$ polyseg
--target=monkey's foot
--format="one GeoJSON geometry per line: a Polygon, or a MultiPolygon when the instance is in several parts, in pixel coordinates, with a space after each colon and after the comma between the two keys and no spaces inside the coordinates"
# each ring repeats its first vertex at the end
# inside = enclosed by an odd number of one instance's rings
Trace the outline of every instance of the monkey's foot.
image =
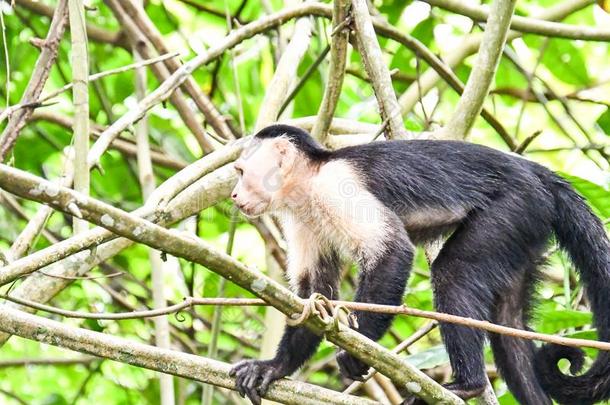
{"type": "Polygon", "coordinates": [[[260,405],[261,401],[261,396],[265,394],[272,382],[287,375],[282,371],[282,367],[272,360],[263,361],[255,360],[245,360],[238,363],[230,370],[229,375],[236,378],[236,388],[239,394],[243,397],[247,396],[253,404],[260,405]]]}
{"type": "Polygon", "coordinates": [[[360,360],[354,357],[348,353],[344,350],[340,350],[336,357],[340,370],[341,375],[350,379],[358,381],[363,381],[363,378],[366,374],[369,368],[369,366],[360,360]]]}
{"type": "MultiPolygon", "coordinates": [[[[480,395],[484,392],[485,388],[485,383],[481,386],[468,383],[452,382],[454,383],[444,384],[443,386],[462,399],[465,400],[476,397],[480,395]]],[[[401,405],[425,405],[428,403],[423,400],[411,394],[405,398],[401,405]]]]}

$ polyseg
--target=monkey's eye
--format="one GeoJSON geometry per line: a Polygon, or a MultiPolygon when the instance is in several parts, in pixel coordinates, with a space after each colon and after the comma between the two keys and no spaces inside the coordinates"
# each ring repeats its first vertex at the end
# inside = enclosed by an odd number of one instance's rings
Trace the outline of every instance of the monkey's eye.
{"type": "Polygon", "coordinates": [[[240,167],[235,167],[235,169],[239,176],[243,176],[243,169],[240,167]]]}

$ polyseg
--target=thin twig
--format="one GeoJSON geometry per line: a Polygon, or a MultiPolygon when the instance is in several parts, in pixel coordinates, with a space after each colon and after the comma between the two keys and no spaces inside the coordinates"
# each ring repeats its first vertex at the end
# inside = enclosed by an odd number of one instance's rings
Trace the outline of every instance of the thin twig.
{"type": "MultiPolygon", "coordinates": [[[[88,82],[94,82],[105,77],[125,72],[145,66],[161,62],[166,59],[176,57],[181,54],[178,52],[165,54],[154,58],[141,61],[113,69],[93,74],[88,77],[88,82]]],[[[47,94],[42,95],[38,100],[27,103],[22,103],[16,104],[7,108],[0,113],[0,123],[7,117],[19,109],[29,107],[33,108],[41,106],[44,102],[61,94],[69,90],[73,87],[73,82],[70,82],[62,87],[47,94]]]]}
{"type": "MultiPolygon", "coordinates": [[[[526,33],[530,33],[548,37],[555,37],[591,41],[601,41],[605,42],[610,41],[610,29],[579,25],[572,25],[519,16],[514,16],[511,22],[510,29],[526,33]]],[[[489,11],[488,7],[471,4],[467,1],[453,0],[421,0],[431,5],[459,14],[466,16],[476,21],[483,23],[487,21],[489,15],[489,11]]]]}
{"type": "Polygon", "coordinates": [[[325,48],[316,59],[307,69],[294,88],[290,92],[282,104],[278,113],[278,116],[282,116],[281,115],[295,97],[311,76],[316,70],[328,54],[330,50],[330,46],[326,46],[325,48]]]}
{"type": "MultiPolygon", "coordinates": [[[[42,91],[48,77],[57,57],[58,50],[60,41],[63,35],[68,19],[67,0],[60,0],[53,16],[49,30],[42,49],[31,77],[21,99],[21,103],[26,103],[37,99],[42,91]]],[[[25,125],[29,117],[33,111],[32,109],[23,109],[12,115],[0,138],[0,163],[4,160],[8,153],[16,142],[21,130],[25,125]]]]}
{"type": "MultiPolygon", "coordinates": [[[[397,306],[334,300],[330,300],[336,306],[342,306],[353,311],[360,311],[398,315],[405,315],[419,317],[437,321],[466,326],[508,336],[540,341],[573,347],[584,347],[606,351],[610,351],[610,342],[563,337],[514,328],[496,324],[486,321],[439,312],[422,310],[405,306],[406,305],[397,306]]],[[[228,305],[251,306],[265,306],[270,305],[261,299],[219,298],[200,298],[186,297],[183,302],[163,308],[146,311],[137,311],[125,313],[90,313],[64,310],[20,298],[12,297],[0,294],[0,298],[47,312],[71,318],[117,320],[146,318],[174,313],[199,305],[228,305]]]]}

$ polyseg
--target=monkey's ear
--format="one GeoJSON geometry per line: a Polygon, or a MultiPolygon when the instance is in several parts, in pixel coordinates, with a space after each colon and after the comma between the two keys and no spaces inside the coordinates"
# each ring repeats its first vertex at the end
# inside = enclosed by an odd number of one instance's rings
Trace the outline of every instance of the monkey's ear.
{"type": "Polygon", "coordinates": [[[295,151],[295,147],[288,139],[281,137],[274,140],[274,147],[278,155],[279,159],[278,163],[279,167],[283,166],[287,163],[292,161],[294,157],[295,151]]]}

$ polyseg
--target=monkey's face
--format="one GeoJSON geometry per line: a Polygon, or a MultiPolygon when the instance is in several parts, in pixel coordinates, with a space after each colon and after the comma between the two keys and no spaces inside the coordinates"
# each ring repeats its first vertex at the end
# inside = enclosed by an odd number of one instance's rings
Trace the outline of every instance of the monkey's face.
{"type": "Polygon", "coordinates": [[[244,214],[250,217],[255,217],[277,208],[280,201],[280,197],[285,184],[289,156],[294,148],[287,139],[280,138],[261,140],[254,140],[242,153],[240,158],[233,164],[238,175],[238,181],[231,195],[235,203],[244,214]]]}

